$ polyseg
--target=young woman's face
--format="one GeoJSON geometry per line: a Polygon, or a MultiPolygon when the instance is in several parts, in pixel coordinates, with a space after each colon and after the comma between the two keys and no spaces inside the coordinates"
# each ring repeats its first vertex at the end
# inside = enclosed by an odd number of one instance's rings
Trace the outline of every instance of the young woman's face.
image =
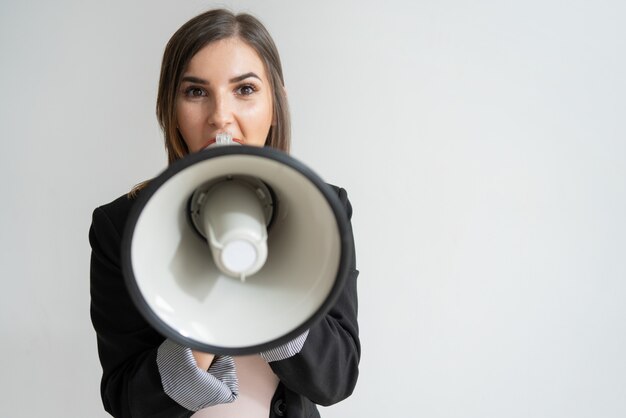
{"type": "Polygon", "coordinates": [[[263,63],[255,50],[236,37],[210,43],[193,56],[184,74],[177,94],[176,109],[178,128],[190,152],[196,152],[206,147],[220,133],[229,132],[233,138],[246,145],[263,146],[273,121],[273,107],[271,87],[263,63]]]}

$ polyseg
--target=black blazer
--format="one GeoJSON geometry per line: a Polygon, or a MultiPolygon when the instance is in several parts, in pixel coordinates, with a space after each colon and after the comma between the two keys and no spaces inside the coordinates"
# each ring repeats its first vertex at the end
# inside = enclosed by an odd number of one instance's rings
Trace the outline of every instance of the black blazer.
{"type": "MultiPolygon", "coordinates": [[[[153,329],[144,319],[133,303],[126,288],[121,269],[121,240],[127,219],[134,200],[125,196],[94,210],[89,236],[92,249],[91,262],[91,319],[97,335],[98,352],[103,371],[101,383],[101,394],[105,410],[115,417],[188,417],[194,414],[175,402],[164,392],[156,361],[157,349],[165,338],[153,329]]],[[[288,359],[269,363],[280,382],[272,400],[270,417],[320,417],[315,404],[327,406],[339,402],[351,394],[357,382],[360,353],[357,318],[357,270],[352,259],[351,274],[337,302],[327,315],[313,326],[300,353],[288,359]]],[[[353,213],[345,190],[333,186],[346,209],[349,219],[353,213]]]]}

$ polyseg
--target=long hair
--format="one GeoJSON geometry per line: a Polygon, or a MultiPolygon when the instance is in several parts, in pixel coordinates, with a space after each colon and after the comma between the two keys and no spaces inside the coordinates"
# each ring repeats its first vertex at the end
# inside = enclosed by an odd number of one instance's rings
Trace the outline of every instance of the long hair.
{"type": "Polygon", "coordinates": [[[201,49],[210,43],[224,39],[235,37],[239,38],[255,50],[264,64],[269,79],[273,97],[273,123],[266,139],[265,145],[288,152],[290,147],[290,118],[284,86],[284,80],[280,58],[276,47],[268,31],[259,20],[248,14],[235,14],[221,8],[200,14],[186,23],[172,36],[165,49],[162,64],[158,91],[156,111],[158,121],[164,133],[165,144],[170,164],[190,153],[177,127],[176,112],[176,98],[182,77],[192,57],[201,49]]]}

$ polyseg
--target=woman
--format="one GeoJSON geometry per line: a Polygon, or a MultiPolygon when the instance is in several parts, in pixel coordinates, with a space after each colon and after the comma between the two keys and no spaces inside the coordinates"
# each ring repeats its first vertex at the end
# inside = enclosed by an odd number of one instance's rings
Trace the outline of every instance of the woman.
{"type": "MultiPolygon", "coordinates": [[[[128,194],[95,210],[89,236],[92,248],[91,271],[91,317],[98,339],[98,351],[103,370],[101,392],[105,410],[117,417],[187,417],[200,410],[203,417],[256,416],[319,417],[316,406],[337,403],[351,394],[356,384],[360,354],[357,319],[356,269],[352,260],[352,273],[334,307],[304,334],[282,347],[258,355],[241,357],[217,356],[183,347],[157,333],[143,318],[132,302],[125,285],[120,267],[120,242],[128,215],[135,198],[142,191],[142,184],[128,194]]],[[[236,15],[224,10],[213,10],[200,15],[183,25],[171,38],[164,52],[157,103],[157,116],[164,133],[169,163],[206,147],[218,134],[229,133],[237,142],[251,146],[269,146],[288,152],[290,139],[290,124],[280,59],[273,41],[261,23],[250,15],[236,15]]],[[[350,217],[352,209],[343,189],[335,188],[350,217]]]]}

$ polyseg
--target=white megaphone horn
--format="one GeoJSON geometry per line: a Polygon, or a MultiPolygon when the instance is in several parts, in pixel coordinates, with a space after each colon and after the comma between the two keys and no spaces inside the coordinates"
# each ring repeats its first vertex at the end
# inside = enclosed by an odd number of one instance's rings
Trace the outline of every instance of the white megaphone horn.
{"type": "Polygon", "coordinates": [[[187,156],[173,163],[138,195],[127,224],[122,244],[122,263],[127,286],[135,304],[151,325],[164,335],[185,346],[217,354],[244,355],[265,351],[285,343],[303,333],[325,314],[335,301],[347,277],[354,256],[352,237],[346,211],[335,190],[301,162],[278,150],[246,146],[216,146],[187,156]]]}

